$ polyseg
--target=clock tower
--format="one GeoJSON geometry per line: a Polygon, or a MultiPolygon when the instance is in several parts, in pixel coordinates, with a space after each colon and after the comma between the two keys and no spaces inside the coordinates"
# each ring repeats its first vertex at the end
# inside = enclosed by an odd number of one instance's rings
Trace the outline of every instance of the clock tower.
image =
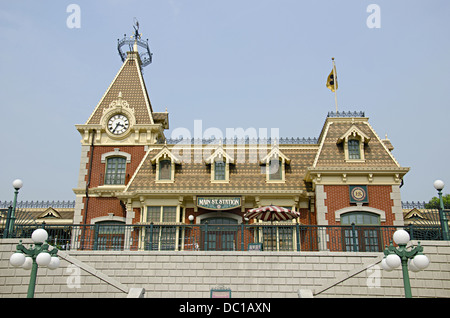
{"type": "Polygon", "coordinates": [[[168,129],[168,112],[154,112],[148,94],[142,74],[142,68],[150,64],[152,57],[147,41],[142,40],[139,31],[139,25],[136,20],[134,36],[129,37],[125,36],[122,40],[118,40],[118,51],[123,63],[117,74],[85,123],[75,126],[81,136],[81,154],[80,167],[77,187],[73,190],[76,195],[76,201],[74,219],[74,224],[95,224],[99,223],[124,224],[133,224],[136,217],[132,208],[127,209],[127,203],[117,198],[116,194],[122,192],[125,188],[144,157],[150,146],[165,141],[164,130],[168,129]],[[129,51],[122,52],[123,46],[128,46],[129,51]]]}

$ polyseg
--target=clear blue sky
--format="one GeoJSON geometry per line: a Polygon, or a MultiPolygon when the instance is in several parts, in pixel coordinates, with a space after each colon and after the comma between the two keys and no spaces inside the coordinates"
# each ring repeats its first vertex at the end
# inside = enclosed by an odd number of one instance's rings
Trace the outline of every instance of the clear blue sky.
{"type": "Polygon", "coordinates": [[[24,183],[18,200],[74,200],[72,189],[77,185],[80,157],[80,136],[73,125],[84,124],[121,66],[121,61],[116,49],[117,39],[132,33],[133,18],[137,17],[144,38],[149,38],[154,63],[144,69],[144,76],[154,111],[169,110],[171,131],[181,126],[193,131],[194,120],[202,120],[203,128],[216,127],[225,132],[226,128],[279,128],[282,137],[318,137],[328,112],[334,110],[334,95],[324,85],[331,68],[331,57],[335,57],[339,81],[338,99],[340,110],[361,110],[366,112],[371,124],[381,137],[387,134],[395,148],[393,154],[402,166],[412,167],[401,190],[403,201],[428,200],[436,194],[432,184],[437,177],[447,182],[446,194],[450,188],[449,148],[450,68],[450,0],[417,1],[253,0],[61,1],[0,1],[0,84],[1,112],[0,201],[13,200],[12,180],[20,177],[24,183]],[[67,28],[67,6],[72,3],[79,5],[81,12],[81,28],[67,28]],[[370,14],[366,8],[373,3],[380,7],[381,28],[368,28],[366,21],[370,14]]]}

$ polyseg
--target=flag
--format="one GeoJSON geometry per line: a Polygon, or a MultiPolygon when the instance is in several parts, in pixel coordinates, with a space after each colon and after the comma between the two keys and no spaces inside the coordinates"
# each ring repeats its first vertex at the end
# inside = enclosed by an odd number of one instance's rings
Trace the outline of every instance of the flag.
{"type": "Polygon", "coordinates": [[[337,76],[336,71],[334,66],[333,69],[330,73],[327,79],[327,85],[326,83],[327,88],[331,90],[333,92],[338,89],[338,87],[337,76]]]}

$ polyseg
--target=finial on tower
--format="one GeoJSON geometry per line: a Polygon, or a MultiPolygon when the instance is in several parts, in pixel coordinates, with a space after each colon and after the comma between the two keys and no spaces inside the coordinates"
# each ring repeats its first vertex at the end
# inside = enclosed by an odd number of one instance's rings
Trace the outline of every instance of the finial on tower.
{"type": "Polygon", "coordinates": [[[133,27],[135,31],[133,35],[128,38],[125,33],[123,40],[118,39],[118,43],[117,48],[123,63],[125,61],[129,52],[134,52],[138,53],[139,57],[141,61],[141,67],[144,67],[152,63],[152,54],[149,47],[148,43],[148,39],[144,41],[142,38],[142,34],[139,33],[139,22],[135,17],[134,20],[133,27]],[[123,46],[127,46],[128,44],[129,51],[123,51],[123,46]],[[139,53],[139,47],[143,49],[139,53]]]}

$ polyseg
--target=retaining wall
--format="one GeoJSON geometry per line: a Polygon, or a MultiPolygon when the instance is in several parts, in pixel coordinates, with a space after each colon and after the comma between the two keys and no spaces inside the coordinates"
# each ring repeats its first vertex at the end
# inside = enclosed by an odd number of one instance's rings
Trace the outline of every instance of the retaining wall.
{"type": "MultiPolygon", "coordinates": [[[[200,298],[209,298],[211,288],[222,286],[232,289],[232,298],[295,298],[301,295],[312,295],[316,297],[403,297],[404,293],[400,267],[392,272],[384,272],[379,265],[383,257],[383,253],[323,252],[213,252],[191,251],[182,252],[126,251],[59,251],[62,266],[54,271],[39,267],[35,297],[126,297],[130,295],[140,295],[140,289],[145,289],[144,297],[161,298],[175,297],[200,298]]],[[[424,271],[410,274],[413,297],[450,297],[450,242],[434,241],[423,241],[424,252],[431,260],[430,266],[424,271]]],[[[0,239],[0,297],[26,297],[30,271],[12,267],[9,263],[9,257],[15,250],[18,239],[0,239]]],[[[31,240],[24,240],[27,247],[31,240]]]]}

